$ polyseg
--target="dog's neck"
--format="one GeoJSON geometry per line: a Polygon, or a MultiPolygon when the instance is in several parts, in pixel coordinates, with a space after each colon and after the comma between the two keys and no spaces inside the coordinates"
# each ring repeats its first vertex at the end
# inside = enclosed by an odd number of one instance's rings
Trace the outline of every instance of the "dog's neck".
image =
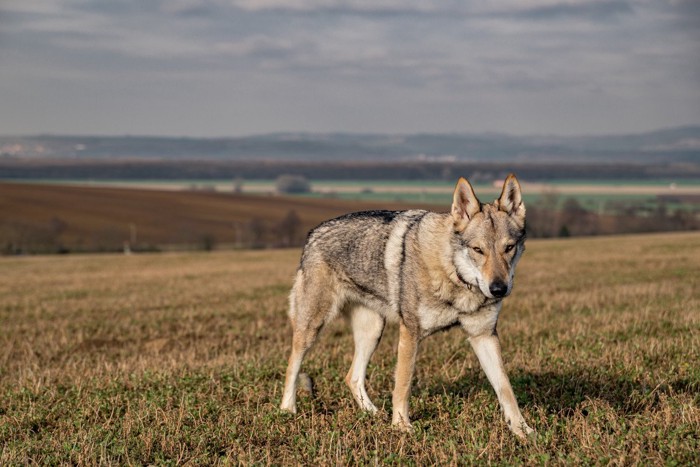
{"type": "Polygon", "coordinates": [[[454,268],[455,272],[455,276],[457,277],[459,285],[461,285],[465,287],[469,290],[473,292],[480,292],[480,291],[477,284],[474,284],[467,281],[460,273],[456,266],[457,265],[451,264],[454,268]]]}

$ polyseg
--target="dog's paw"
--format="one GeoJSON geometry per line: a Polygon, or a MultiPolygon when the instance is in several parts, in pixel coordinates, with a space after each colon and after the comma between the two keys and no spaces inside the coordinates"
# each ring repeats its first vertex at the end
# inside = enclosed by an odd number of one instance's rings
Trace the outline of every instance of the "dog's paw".
{"type": "Polygon", "coordinates": [[[306,373],[299,373],[297,380],[298,387],[303,391],[309,393],[313,398],[314,394],[314,388],[313,379],[306,373]]]}
{"type": "Polygon", "coordinates": [[[528,431],[529,430],[526,434],[527,440],[532,442],[536,441],[537,437],[537,432],[534,430],[528,427],[528,431]]]}
{"type": "Polygon", "coordinates": [[[399,423],[397,424],[393,424],[393,427],[399,431],[403,433],[410,434],[414,432],[414,429],[412,424],[408,423],[409,424],[403,423],[399,423]]]}
{"type": "Polygon", "coordinates": [[[520,439],[524,441],[534,441],[536,438],[536,432],[532,428],[528,426],[526,422],[523,421],[519,424],[512,428],[513,433],[520,439]]]}
{"type": "Polygon", "coordinates": [[[379,410],[370,400],[361,398],[362,397],[355,397],[356,400],[361,410],[368,414],[372,415],[376,415],[379,410]]]}
{"type": "Polygon", "coordinates": [[[404,418],[399,416],[392,421],[392,427],[404,433],[412,433],[414,430],[413,426],[408,419],[404,419],[404,418]]]}
{"type": "Polygon", "coordinates": [[[296,404],[291,405],[291,404],[282,403],[280,407],[281,411],[293,414],[296,414],[296,404]]]}

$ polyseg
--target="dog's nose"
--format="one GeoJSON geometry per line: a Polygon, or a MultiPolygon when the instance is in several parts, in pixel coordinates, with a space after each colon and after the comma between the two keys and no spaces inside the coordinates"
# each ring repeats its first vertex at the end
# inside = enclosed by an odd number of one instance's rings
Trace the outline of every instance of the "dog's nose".
{"type": "Polygon", "coordinates": [[[492,295],[496,298],[500,298],[505,296],[508,290],[507,284],[499,280],[490,284],[489,290],[492,295]]]}

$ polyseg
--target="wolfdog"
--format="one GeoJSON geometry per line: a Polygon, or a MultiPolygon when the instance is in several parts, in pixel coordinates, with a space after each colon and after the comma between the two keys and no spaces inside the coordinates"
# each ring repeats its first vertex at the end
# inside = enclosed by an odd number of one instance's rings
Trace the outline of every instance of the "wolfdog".
{"type": "Polygon", "coordinates": [[[292,350],[289,358],[281,410],[296,412],[296,382],[310,382],[307,375],[300,373],[301,362],[324,326],[340,314],[348,316],[352,328],[355,348],[353,361],[345,380],[360,408],[372,413],[378,412],[365,389],[366,368],[388,321],[399,322],[398,355],[392,399],[392,424],[405,431],[413,429],[409,418],[409,399],[418,346],[422,339],[440,330],[459,324],[466,332],[469,341],[497,396],[507,423],[513,433],[522,438],[534,433],[522,416],[503,364],[497,329],[497,321],[503,300],[512,291],[515,268],[525,248],[525,209],[518,180],[512,173],[505,180],[500,197],[490,204],[481,204],[468,181],[460,177],[455,189],[450,213],[443,214],[421,210],[393,211],[371,211],[352,213],[324,222],[309,233],[289,299],[289,315],[293,332],[292,350]]]}

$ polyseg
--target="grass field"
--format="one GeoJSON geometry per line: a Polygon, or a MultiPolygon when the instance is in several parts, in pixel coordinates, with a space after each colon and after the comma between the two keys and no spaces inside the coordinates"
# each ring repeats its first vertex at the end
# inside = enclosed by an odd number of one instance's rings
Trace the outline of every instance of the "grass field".
{"type": "Polygon", "coordinates": [[[530,242],[519,267],[514,294],[506,301],[499,325],[507,368],[524,415],[538,435],[530,444],[517,441],[504,424],[496,398],[459,329],[433,336],[422,343],[411,404],[416,433],[404,434],[391,429],[389,416],[397,329],[389,326],[368,370],[368,389],[381,413],[376,419],[357,411],[343,380],[351,359],[352,339],[342,319],[328,329],[305,364],[317,385],[317,397],[300,397],[298,415],[281,414],[278,408],[291,334],[286,317],[286,300],[299,250],[164,254],[0,258],[0,464],[256,464],[435,463],[681,465],[697,464],[700,440],[700,235],[696,233],[530,242]]]}

